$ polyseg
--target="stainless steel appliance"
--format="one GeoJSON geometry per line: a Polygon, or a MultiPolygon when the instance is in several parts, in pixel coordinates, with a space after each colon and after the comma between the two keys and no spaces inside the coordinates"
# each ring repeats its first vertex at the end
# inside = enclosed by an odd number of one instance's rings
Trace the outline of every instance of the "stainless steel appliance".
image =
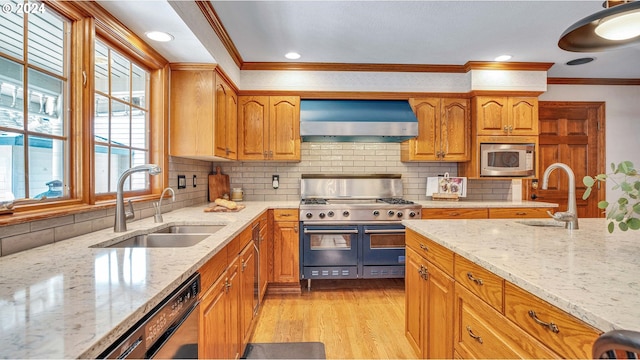
{"type": "Polygon", "coordinates": [[[403,189],[401,176],[393,174],[371,175],[305,175],[301,178],[300,235],[300,272],[302,279],[307,279],[309,289],[312,279],[396,278],[403,278],[405,257],[404,226],[400,224],[403,219],[421,218],[421,205],[402,199],[403,189]]]}
{"type": "Polygon", "coordinates": [[[530,144],[512,143],[506,144],[484,143],[480,145],[481,176],[496,177],[526,177],[535,175],[535,144],[530,144]]]}
{"type": "Polygon", "coordinates": [[[199,309],[198,294],[200,290],[200,275],[196,273],[175,290],[117,341],[98,357],[110,359],[141,358],[176,359],[198,359],[199,309]]]}

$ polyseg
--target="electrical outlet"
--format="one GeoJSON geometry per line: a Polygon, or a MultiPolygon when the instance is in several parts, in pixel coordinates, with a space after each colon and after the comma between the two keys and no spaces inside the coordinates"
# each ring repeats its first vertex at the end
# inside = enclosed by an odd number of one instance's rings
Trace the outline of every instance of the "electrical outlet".
{"type": "Polygon", "coordinates": [[[272,185],[274,189],[278,189],[279,187],[279,175],[272,175],[272,185]]]}
{"type": "Polygon", "coordinates": [[[184,175],[178,175],[178,189],[182,189],[186,188],[186,176],[184,175]]]}
{"type": "Polygon", "coordinates": [[[194,188],[197,186],[197,178],[195,174],[194,174],[192,178],[192,184],[194,188]]]}

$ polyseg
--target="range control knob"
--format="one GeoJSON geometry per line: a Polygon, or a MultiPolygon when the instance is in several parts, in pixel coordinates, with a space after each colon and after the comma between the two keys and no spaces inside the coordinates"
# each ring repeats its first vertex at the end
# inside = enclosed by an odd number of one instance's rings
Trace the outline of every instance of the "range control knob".
{"type": "Polygon", "coordinates": [[[397,212],[397,217],[400,218],[403,216],[403,213],[400,211],[397,212]]]}
{"type": "Polygon", "coordinates": [[[342,213],[344,217],[348,217],[350,214],[350,212],[348,211],[343,211],[343,213],[342,213]]]}
{"type": "Polygon", "coordinates": [[[333,211],[329,211],[327,214],[327,216],[332,217],[334,216],[334,212],[333,211]]]}
{"type": "Polygon", "coordinates": [[[320,214],[319,212],[319,217],[321,218],[325,218],[325,213],[321,212],[320,214]]]}
{"type": "Polygon", "coordinates": [[[413,217],[412,218],[416,216],[416,213],[413,211],[412,210],[409,214],[409,217],[413,217]]]}
{"type": "Polygon", "coordinates": [[[308,218],[311,218],[312,217],[312,213],[308,212],[307,212],[305,216],[308,218]]]}
{"type": "Polygon", "coordinates": [[[392,210],[389,210],[387,214],[390,216],[392,216],[396,213],[392,210]]]}
{"type": "Polygon", "coordinates": [[[373,213],[374,216],[379,216],[380,212],[378,210],[374,210],[373,213]]]}

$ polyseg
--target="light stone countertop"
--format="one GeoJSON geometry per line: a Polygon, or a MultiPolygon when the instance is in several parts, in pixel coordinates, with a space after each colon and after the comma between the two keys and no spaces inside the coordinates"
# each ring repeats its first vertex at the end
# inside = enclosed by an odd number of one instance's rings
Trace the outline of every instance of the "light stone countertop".
{"type": "Polygon", "coordinates": [[[604,332],[615,329],[624,329],[640,331],[640,255],[640,231],[621,232],[617,229],[612,235],[607,232],[605,219],[579,219],[579,229],[570,231],[561,227],[528,226],[522,223],[555,224],[553,219],[514,220],[407,220],[402,222],[406,227],[419,233],[580,319],[604,332]]]}
{"type": "Polygon", "coordinates": [[[462,199],[458,201],[454,201],[422,200],[414,201],[419,204],[424,208],[509,208],[530,207],[534,208],[539,207],[557,207],[557,204],[537,201],[471,201],[462,199]]]}
{"type": "Polygon", "coordinates": [[[116,233],[110,228],[0,258],[0,358],[92,358],[98,355],[221,249],[263,212],[269,208],[298,208],[298,201],[277,202],[242,202],[247,207],[239,212],[219,213],[204,213],[207,205],[181,209],[163,214],[164,223],[158,225],[150,218],[127,223],[128,232],[116,233]],[[203,241],[191,247],[173,248],[92,248],[89,246],[108,241],[116,242],[129,237],[173,225],[183,224],[220,224],[226,226],[203,241]]]}
{"type": "MultiPolygon", "coordinates": [[[[94,358],[228,243],[246,226],[268,208],[298,208],[299,201],[259,202],[245,201],[246,208],[236,213],[204,213],[205,205],[177,210],[163,214],[164,223],[156,224],[149,218],[127,223],[128,232],[115,234],[110,228],[0,258],[0,358],[94,358]],[[184,224],[217,224],[226,226],[208,238],[191,247],[175,248],[91,248],[90,246],[108,241],[114,243],[129,237],[170,226],[184,224]]],[[[515,204],[544,206],[538,202],[466,202],[423,201],[419,203],[426,207],[508,207],[515,204]]]]}

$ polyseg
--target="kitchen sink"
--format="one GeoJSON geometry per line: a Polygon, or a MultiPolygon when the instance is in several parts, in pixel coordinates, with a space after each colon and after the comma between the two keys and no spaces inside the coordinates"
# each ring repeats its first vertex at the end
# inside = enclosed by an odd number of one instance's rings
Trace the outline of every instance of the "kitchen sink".
{"type": "Polygon", "coordinates": [[[566,223],[553,220],[520,220],[515,222],[521,224],[528,226],[541,227],[560,228],[564,228],[566,223]]]}
{"type": "Polygon", "coordinates": [[[183,234],[213,234],[221,229],[226,225],[175,225],[153,232],[154,233],[160,233],[183,234]]]}
{"type": "Polygon", "coordinates": [[[211,234],[185,234],[157,233],[152,233],[150,234],[138,235],[107,246],[101,246],[97,245],[96,247],[116,248],[160,248],[183,247],[189,247],[195,245],[209,236],[211,234]]]}

